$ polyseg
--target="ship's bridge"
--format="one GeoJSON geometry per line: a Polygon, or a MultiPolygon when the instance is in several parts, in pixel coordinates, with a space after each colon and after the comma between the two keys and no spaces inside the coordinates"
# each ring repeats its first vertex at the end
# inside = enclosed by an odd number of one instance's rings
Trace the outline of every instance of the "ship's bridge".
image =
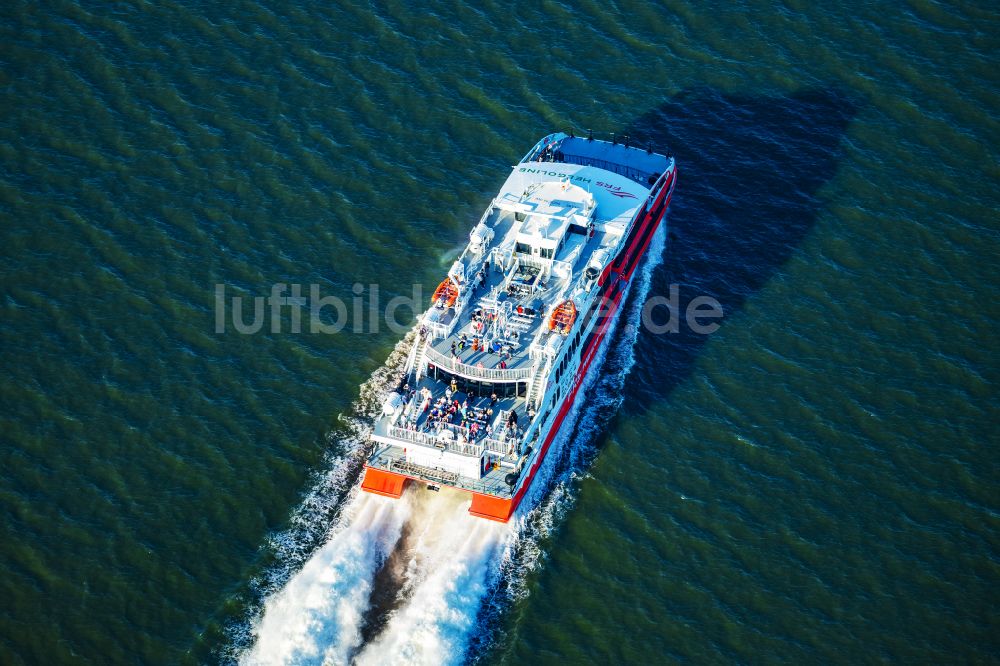
{"type": "Polygon", "coordinates": [[[518,256],[549,260],[554,259],[563,245],[568,231],[585,234],[591,231],[596,202],[594,196],[582,188],[571,184],[568,180],[534,183],[518,197],[512,192],[503,192],[496,202],[498,209],[515,213],[516,221],[521,222],[516,231],[514,251],[518,256]]]}
{"type": "Polygon", "coordinates": [[[530,162],[516,165],[507,179],[494,203],[500,209],[528,215],[537,210],[539,215],[567,217],[572,224],[581,215],[595,222],[599,229],[605,224],[623,227],[634,217],[635,209],[648,197],[648,188],[626,177],[587,165],[564,163],[530,162]],[[560,203],[576,207],[559,210],[560,203]]]}

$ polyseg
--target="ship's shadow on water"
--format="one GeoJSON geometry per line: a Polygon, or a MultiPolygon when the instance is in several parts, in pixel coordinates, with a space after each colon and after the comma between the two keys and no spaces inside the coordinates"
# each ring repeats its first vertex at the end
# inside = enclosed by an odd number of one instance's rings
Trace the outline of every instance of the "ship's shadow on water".
{"type": "MultiPolygon", "coordinates": [[[[814,89],[785,97],[735,96],[708,89],[685,91],[632,122],[626,131],[633,144],[671,152],[677,157],[679,181],[669,214],[669,234],[662,262],[652,270],[648,291],[633,286],[603,367],[600,378],[585,396],[585,404],[600,406],[584,416],[556,462],[555,487],[549,488],[534,519],[529,517],[521,543],[535,541],[547,531],[545,515],[571,504],[574,474],[586,471],[617,417],[644,412],[691,375],[698,353],[709,336],[694,333],[683,321],[683,312],[692,298],[704,295],[718,299],[729,318],[786,263],[814,224],[821,206],[816,194],[833,175],[840,157],[843,136],[857,109],[842,93],[814,89]],[[640,327],[633,347],[628,325],[636,325],[637,298],[669,297],[671,284],[679,285],[678,309],[682,318],[677,333],[655,333],[640,327]]],[[[465,663],[482,663],[509,639],[503,619],[515,597],[496,593],[481,608],[476,622],[481,631],[472,636],[465,663]]],[[[508,574],[533,557],[515,548],[508,574]]],[[[653,323],[666,324],[667,308],[659,308],[653,323]]],[[[515,585],[499,585],[518,595],[515,585]]]]}
{"type": "MultiPolygon", "coordinates": [[[[636,346],[636,362],[625,386],[626,398],[620,411],[624,414],[641,412],[663,397],[691,374],[698,352],[709,336],[695,332],[684,322],[687,305],[697,296],[711,296],[722,304],[724,315],[720,321],[722,325],[785,264],[815,223],[821,204],[816,194],[833,175],[842,152],[842,139],[857,109],[847,95],[831,90],[811,90],[784,97],[753,97],[729,95],[711,90],[693,90],[684,92],[633,122],[628,132],[636,144],[671,149],[676,157],[680,181],[668,214],[670,231],[663,263],[653,274],[649,297],[669,297],[671,284],[679,285],[678,332],[657,333],[641,327],[636,346]]],[[[668,307],[657,307],[651,312],[655,325],[667,324],[668,307]]]]}

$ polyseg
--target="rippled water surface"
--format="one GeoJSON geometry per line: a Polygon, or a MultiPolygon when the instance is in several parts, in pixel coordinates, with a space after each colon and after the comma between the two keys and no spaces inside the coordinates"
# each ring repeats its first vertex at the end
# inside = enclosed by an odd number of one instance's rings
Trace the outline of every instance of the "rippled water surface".
{"type": "Polygon", "coordinates": [[[1000,14],[986,3],[518,3],[350,6],[311,2],[54,2],[7,2],[0,10],[0,567],[0,663],[246,663],[407,660],[493,663],[836,662],[992,662],[1000,655],[997,359],[1000,147],[1000,14]],[[681,178],[669,222],[621,330],[533,513],[510,530],[468,525],[458,499],[411,496],[392,508],[355,494],[359,384],[379,385],[399,333],[290,334],[287,318],[255,335],[215,332],[214,286],[239,296],[266,296],[274,282],[309,284],[350,301],[354,284],[378,284],[383,301],[436,282],[516,160],[545,132],[571,127],[623,133],[676,154],[681,178]],[[723,325],[710,336],[635,330],[642,297],[668,295],[677,284],[681,306],[704,293],[723,303],[723,325]],[[472,536],[459,541],[441,525],[461,526],[472,536]]]}

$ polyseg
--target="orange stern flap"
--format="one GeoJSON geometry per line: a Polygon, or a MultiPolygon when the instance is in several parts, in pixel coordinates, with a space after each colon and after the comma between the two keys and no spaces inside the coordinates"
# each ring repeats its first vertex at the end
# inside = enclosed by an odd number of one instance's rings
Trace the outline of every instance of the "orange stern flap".
{"type": "Polygon", "coordinates": [[[498,497],[474,493],[469,513],[480,518],[484,518],[506,523],[513,512],[514,507],[514,503],[512,499],[503,499],[498,497]]]}
{"type": "Polygon", "coordinates": [[[365,473],[365,477],[362,483],[362,489],[368,492],[396,499],[398,499],[402,494],[407,477],[402,475],[371,467],[367,467],[365,473]]]}

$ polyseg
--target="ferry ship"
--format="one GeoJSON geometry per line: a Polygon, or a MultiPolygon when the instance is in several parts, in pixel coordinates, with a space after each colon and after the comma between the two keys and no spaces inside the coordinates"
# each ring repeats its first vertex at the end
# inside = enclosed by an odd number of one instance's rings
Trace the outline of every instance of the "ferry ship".
{"type": "Polygon", "coordinates": [[[370,434],[371,452],[365,464],[362,490],[398,499],[408,483],[420,483],[435,491],[446,485],[472,493],[471,514],[502,522],[508,521],[526,494],[560,428],[571,426],[566,420],[589,367],[608,337],[609,329],[629,283],[669,205],[676,182],[675,160],[648,147],[630,145],[628,138],[606,141],[572,134],[553,133],[540,140],[515,167],[471,234],[469,243],[435,291],[427,311],[422,316],[397,389],[388,396],[370,434]]]}

